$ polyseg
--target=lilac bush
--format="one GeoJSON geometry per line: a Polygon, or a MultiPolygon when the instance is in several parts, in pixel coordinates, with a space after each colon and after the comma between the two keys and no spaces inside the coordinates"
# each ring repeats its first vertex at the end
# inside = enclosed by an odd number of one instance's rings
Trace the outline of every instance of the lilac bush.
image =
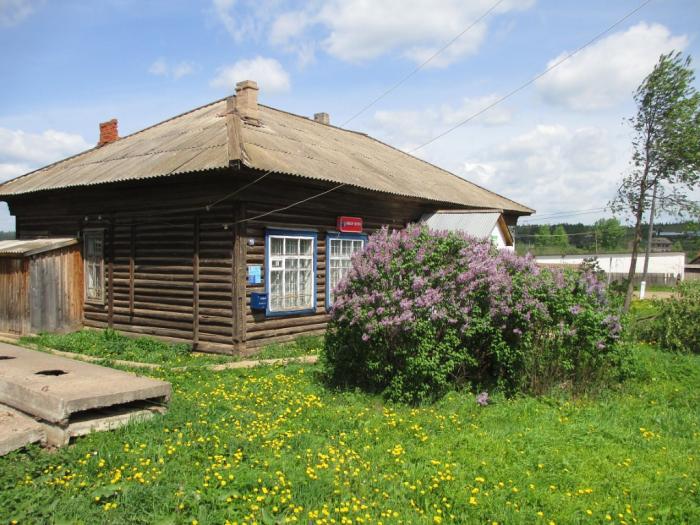
{"type": "Polygon", "coordinates": [[[424,227],[413,225],[399,231],[383,229],[371,236],[364,250],[354,256],[349,274],[337,286],[326,338],[324,357],[327,374],[333,382],[384,392],[389,398],[410,402],[434,399],[454,387],[497,384],[511,391],[543,391],[556,381],[578,385],[590,379],[614,360],[620,327],[607,300],[604,287],[592,273],[567,273],[540,269],[531,258],[496,250],[491,243],[447,232],[429,231],[424,227]]]}

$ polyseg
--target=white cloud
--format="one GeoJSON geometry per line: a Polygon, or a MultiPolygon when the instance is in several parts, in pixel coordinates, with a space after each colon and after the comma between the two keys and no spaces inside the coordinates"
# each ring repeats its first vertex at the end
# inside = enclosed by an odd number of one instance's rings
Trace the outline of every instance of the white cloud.
{"type": "Polygon", "coordinates": [[[279,12],[281,0],[212,0],[212,11],[214,16],[224,27],[237,43],[247,38],[258,39],[263,32],[267,29],[274,14],[279,12]]]}
{"type": "MultiPolygon", "coordinates": [[[[463,31],[492,6],[491,0],[438,0],[405,2],[401,0],[388,0],[369,2],[362,0],[329,0],[320,10],[317,20],[329,32],[323,42],[326,52],[338,58],[350,61],[361,61],[374,58],[393,51],[420,64],[452,38],[463,31]]],[[[488,30],[489,16],[475,25],[429,64],[433,67],[444,67],[465,56],[475,53],[484,41],[488,30]]],[[[500,4],[491,15],[527,8],[534,4],[534,0],[512,0],[500,4]]]]}
{"type": "Polygon", "coordinates": [[[290,87],[290,80],[289,75],[279,62],[275,59],[258,56],[252,59],[241,60],[231,65],[218,68],[216,77],[210,83],[212,87],[222,88],[233,91],[237,82],[244,80],[253,80],[257,82],[261,90],[271,93],[288,91],[290,87]]]}
{"type": "MultiPolygon", "coordinates": [[[[296,54],[302,64],[313,59],[313,52],[319,48],[339,59],[354,62],[369,60],[388,53],[398,54],[416,62],[422,62],[455,36],[462,32],[494,5],[492,0],[381,0],[317,0],[306,3],[302,9],[293,3],[280,0],[213,0],[212,9],[216,17],[237,42],[245,38],[257,39],[266,34],[269,43],[296,54]]],[[[477,23],[429,65],[435,67],[446,66],[465,56],[475,53],[483,43],[493,16],[531,7],[536,0],[504,0],[488,16],[477,23]]]]}
{"type": "Polygon", "coordinates": [[[28,165],[19,163],[0,163],[0,183],[5,181],[19,176],[30,171],[30,167],[28,165]]]}
{"type": "MultiPolygon", "coordinates": [[[[625,99],[631,99],[633,92],[646,75],[650,73],[661,54],[676,50],[683,50],[688,44],[688,39],[685,35],[673,36],[668,28],[660,24],[649,24],[642,22],[622,32],[615,33],[599,41],[576,55],[537,81],[536,85],[545,100],[553,104],[577,110],[597,110],[611,107],[625,99]]],[[[563,53],[548,62],[547,68],[562,59],[567,53],[563,53]]]]}
{"type": "Polygon", "coordinates": [[[163,76],[167,75],[168,71],[168,67],[166,61],[161,58],[152,63],[148,71],[150,74],[158,76],[163,76]]]}
{"type": "Polygon", "coordinates": [[[462,165],[465,178],[536,209],[541,213],[556,210],[577,210],[603,206],[611,199],[619,182],[626,158],[626,152],[612,140],[606,130],[595,127],[571,128],[560,125],[538,125],[530,130],[503,143],[478,152],[462,165]]]}
{"type": "Polygon", "coordinates": [[[44,0],[0,0],[0,26],[12,26],[17,24],[35,12],[36,8],[42,4],[44,0]]]}
{"type": "MultiPolygon", "coordinates": [[[[374,116],[374,123],[379,129],[379,133],[392,143],[403,149],[409,150],[426,141],[444,130],[461,122],[494,102],[499,98],[496,94],[473,98],[464,98],[458,106],[454,107],[447,104],[422,110],[408,111],[377,111],[374,116]]],[[[498,106],[487,111],[472,121],[476,125],[495,126],[511,122],[511,112],[507,107],[498,106]]]]}
{"type": "Polygon", "coordinates": [[[165,76],[170,77],[176,80],[188,75],[193,74],[195,70],[195,66],[193,62],[187,61],[183,61],[170,65],[164,58],[159,58],[151,64],[148,70],[149,73],[156,76],[165,76]]]}
{"type": "Polygon", "coordinates": [[[32,168],[47,164],[91,147],[81,135],[62,132],[50,129],[41,133],[28,133],[21,130],[13,130],[0,127],[0,163],[6,166],[10,164],[25,164],[32,168]]]}

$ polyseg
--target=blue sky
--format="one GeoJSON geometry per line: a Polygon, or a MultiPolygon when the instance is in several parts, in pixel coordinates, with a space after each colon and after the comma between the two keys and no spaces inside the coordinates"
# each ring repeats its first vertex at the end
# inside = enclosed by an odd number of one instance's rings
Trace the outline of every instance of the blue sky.
{"type": "MultiPolygon", "coordinates": [[[[97,142],[98,122],[118,117],[122,136],[233,92],[234,82],[248,78],[259,81],[261,102],[303,115],[326,111],[334,124],[341,124],[493,6],[496,0],[374,0],[321,0],[306,2],[275,0],[148,1],[124,0],[80,1],[0,0],[0,159],[0,180],[5,180],[87,148],[97,142]]],[[[602,208],[612,196],[630,157],[630,131],[622,119],[633,115],[632,92],[661,54],[677,48],[700,60],[700,4],[695,0],[655,0],[598,42],[517,95],[467,125],[418,151],[421,157],[538,210],[539,215],[602,208]]],[[[504,0],[484,19],[406,83],[347,125],[409,151],[546,69],[550,62],[584,43],[638,5],[641,1],[588,1],[504,0]]],[[[0,230],[14,226],[5,205],[0,203],[0,230]]],[[[604,211],[561,218],[572,221],[594,221],[604,211]]]]}

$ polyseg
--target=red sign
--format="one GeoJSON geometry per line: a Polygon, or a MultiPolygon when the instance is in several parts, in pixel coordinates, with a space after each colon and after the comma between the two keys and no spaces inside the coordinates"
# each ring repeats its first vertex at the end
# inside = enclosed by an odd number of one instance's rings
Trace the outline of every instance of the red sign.
{"type": "Polygon", "coordinates": [[[342,216],[337,217],[337,229],[339,232],[350,233],[362,233],[363,229],[363,222],[362,218],[356,217],[342,216]]]}

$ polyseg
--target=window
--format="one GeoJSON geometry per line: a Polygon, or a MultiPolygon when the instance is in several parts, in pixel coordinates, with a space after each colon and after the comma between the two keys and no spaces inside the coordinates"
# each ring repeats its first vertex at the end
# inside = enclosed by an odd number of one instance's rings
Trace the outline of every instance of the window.
{"type": "Polygon", "coordinates": [[[267,274],[266,285],[268,296],[267,315],[280,315],[315,311],[316,303],[316,233],[277,230],[273,231],[268,230],[266,238],[266,264],[267,274]]]}
{"type": "Polygon", "coordinates": [[[90,302],[95,302],[104,303],[104,235],[103,230],[86,230],[84,233],[84,252],[85,292],[86,300],[90,302]]]}
{"type": "Polygon", "coordinates": [[[327,238],[327,277],[328,275],[326,297],[327,307],[331,306],[335,298],[333,291],[337,285],[347,274],[351,266],[351,256],[355,253],[362,250],[366,241],[366,236],[362,235],[334,234],[329,234],[327,238]]]}

